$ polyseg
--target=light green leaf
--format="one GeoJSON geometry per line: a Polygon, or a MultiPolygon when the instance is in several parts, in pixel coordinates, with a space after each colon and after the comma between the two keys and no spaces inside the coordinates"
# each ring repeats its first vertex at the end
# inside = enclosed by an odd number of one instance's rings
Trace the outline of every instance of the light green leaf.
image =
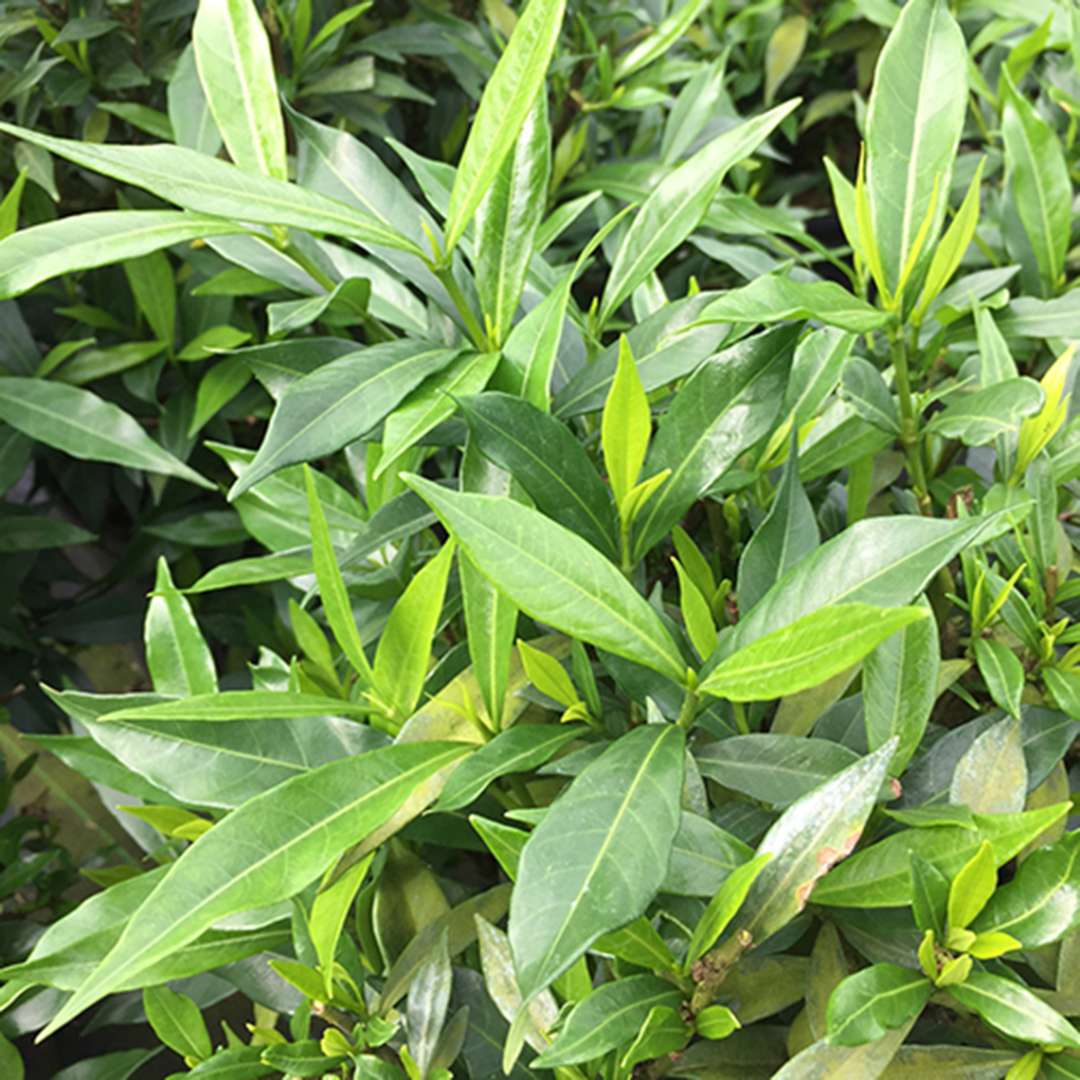
{"type": "Polygon", "coordinates": [[[556,47],[565,9],[565,0],[530,0],[486,86],[456,171],[445,226],[445,252],[452,251],[513,147],[544,84],[548,67],[556,47]]]}
{"type": "Polygon", "coordinates": [[[0,419],[30,437],[82,460],[102,461],[184,479],[202,488],[213,489],[213,485],[153,440],[133,418],[115,405],[84,389],[39,379],[3,375],[0,379],[0,419]]]}
{"type": "Polygon", "coordinates": [[[308,922],[309,933],[324,979],[324,988],[327,1001],[333,996],[333,967],[338,943],[349,911],[374,856],[373,851],[357,862],[332,882],[323,886],[313,901],[308,922]]]}
{"type": "Polygon", "coordinates": [[[647,725],[625,734],[579,774],[529,837],[522,853],[510,909],[509,934],[522,994],[528,1001],[568,969],[598,937],[641,915],[662,884],[679,822],[679,804],[684,764],[684,732],[678,727],[647,725]]]}
{"type": "Polygon", "coordinates": [[[993,701],[1012,716],[1019,717],[1025,680],[1024,668],[1016,654],[1005,644],[993,638],[979,637],[973,643],[977,665],[993,701]]]}
{"type": "Polygon", "coordinates": [[[371,706],[313,694],[256,690],[240,690],[197,695],[186,698],[118,709],[99,717],[103,724],[115,720],[192,721],[215,722],[239,720],[284,719],[333,715],[346,716],[365,716],[371,706]]]}
{"type": "Polygon", "coordinates": [[[143,1004],[147,1020],[156,1035],[163,1043],[182,1057],[201,1061],[210,1057],[212,1053],[211,1041],[199,1007],[190,997],[173,991],[165,986],[153,986],[143,990],[143,1004]]]}
{"type": "Polygon", "coordinates": [[[966,929],[984,907],[996,888],[997,876],[993,848],[989,841],[984,841],[976,852],[963,866],[951,882],[947,902],[947,929],[966,929]]]}
{"type": "Polygon", "coordinates": [[[963,984],[949,987],[949,994],[963,1006],[974,1011],[993,1027],[1011,1037],[1027,1043],[1052,1044],[1080,1048],[1080,1033],[1062,1016],[1019,982],[983,971],[972,971],[963,984]]]}
{"type": "Polygon", "coordinates": [[[682,681],[686,669],[675,643],[654,610],[617,569],[584,540],[544,516],[508,498],[451,492],[439,485],[416,476],[406,476],[406,483],[430,504],[479,569],[523,611],[554,628],[660,672],[673,680],[682,681]]]}
{"type": "Polygon", "coordinates": [[[117,944],[39,1036],[46,1037],[128,980],[191,941],[216,922],[232,914],[288,899],[324,872],[338,854],[377,828],[405,802],[415,787],[457,760],[467,748],[459,744],[427,743],[392,746],[323,766],[250,800],[203,835],[180,856],[131,919],[117,944]]]}
{"type": "Polygon", "coordinates": [[[1040,385],[1032,379],[1021,377],[1002,381],[967,394],[958,394],[952,397],[944,410],[934,415],[926,426],[927,430],[948,438],[958,438],[967,445],[975,446],[987,444],[998,436],[1007,434],[1017,429],[1023,417],[1038,412],[1044,402],[1044,394],[1040,385]]]}
{"type": "Polygon", "coordinates": [[[624,335],[620,338],[618,367],[602,413],[601,442],[605,466],[615,502],[625,520],[624,504],[627,494],[636,484],[647,452],[651,431],[651,410],[629,346],[624,335]]]}
{"type": "Polygon", "coordinates": [[[927,612],[919,607],[885,609],[865,604],[839,604],[819,609],[731,654],[710,672],[699,688],[704,692],[733,701],[769,700],[797,692],[819,684],[857,663],[881,642],[897,631],[927,617],[927,612]]]}
{"type": "Polygon", "coordinates": [[[858,1046],[879,1038],[889,1031],[906,1026],[919,1015],[934,991],[934,986],[922,973],[888,963],[879,963],[849,976],[833,991],[828,1004],[828,1039],[831,1044],[843,1046],[858,1046]]]}
{"type": "Polygon", "coordinates": [[[613,74],[614,81],[621,82],[659,58],[683,37],[706,5],[707,0],[685,0],[647,34],[619,56],[616,62],[613,74]]]}
{"type": "Polygon", "coordinates": [[[211,653],[197,625],[189,602],[174,586],[166,560],[162,557],[158,560],[154,592],[147,608],[145,627],[145,644],[147,664],[155,690],[161,694],[182,696],[211,695],[217,691],[217,679],[211,653]]]}
{"type": "Polygon", "coordinates": [[[716,942],[738,912],[755,881],[772,857],[770,853],[762,853],[733,871],[710,901],[694,929],[684,964],[684,970],[689,971],[695,962],[706,954],[716,942]]]}

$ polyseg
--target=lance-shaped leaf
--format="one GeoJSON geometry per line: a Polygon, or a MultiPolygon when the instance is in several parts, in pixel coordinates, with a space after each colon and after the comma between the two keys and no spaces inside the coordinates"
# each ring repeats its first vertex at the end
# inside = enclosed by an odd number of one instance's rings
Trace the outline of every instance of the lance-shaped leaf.
{"type": "Polygon", "coordinates": [[[1018,427],[1023,417],[1039,411],[1044,402],[1044,394],[1039,384],[1032,379],[1022,377],[1002,381],[969,394],[954,396],[944,409],[932,417],[926,429],[947,438],[956,438],[968,445],[975,446],[987,444],[998,436],[1007,434],[1018,427]]]}
{"type": "Polygon", "coordinates": [[[949,987],[949,993],[963,1006],[975,1012],[992,1027],[1014,1038],[1027,1043],[1048,1044],[1080,1048],[1080,1032],[1059,1013],[1019,982],[983,971],[972,971],[962,984],[949,987]]]}
{"type": "Polygon", "coordinates": [[[491,461],[514,476],[541,511],[587,540],[611,558],[618,556],[615,541],[618,528],[610,494],[581,443],[562,422],[525,401],[507,394],[491,392],[462,400],[462,410],[478,449],[491,461]]]}
{"type": "Polygon", "coordinates": [[[594,1059],[612,1049],[627,1045],[637,1034],[653,1007],[679,1008],[681,997],[679,991],[670,983],[649,974],[629,976],[603,985],[575,1005],[562,1024],[555,1042],[530,1065],[539,1068],[552,1068],[594,1059]]]}
{"type": "Polygon", "coordinates": [[[970,927],[977,933],[1002,931],[1017,939],[1027,948],[1034,948],[1061,940],[1080,923],[1080,831],[1073,831],[1054,844],[1036,850],[1021,863],[1013,880],[997,890],[970,927]]]}
{"type": "Polygon", "coordinates": [[[31,438],[82,460],[101,461],[183,479],[202,488],[213,488],[212,484],[153,440],[131,416],[113,404],[82,388],[35,378],[4,376],[0,378],[0,419],[31,438]]]}
{"type": "Polygon", "coordinates": [[[147,1020],[154,1032],[164,1044],[181,1056],[199,1061],[210,1057],[212,1053],[210,1037],[202,1017],[201,1009],[191,998],[175,992],[164,986],[146,988],[143,993],[143,1002],[147,1020]]]}
{"type": "Polygon", "coordinates": [[[578,776],[529,837],[522,853],[510,909],[509,934],[522,994],[527,1001],[567,970],[598,937],[641,915],[663,882],[680,818],[679,803],[684,767],[684,733],[680,727],[647,725],[624,735],[578,776]]]}
{"type": "MultiPolygon", "coordinates": [[[[370,706],[315,694],[256,690],[240,690],[196,695],[186,698],[120,708],[99,718],[106,723],[114,720],[195,721],[216,722],[242,720],[263,720],[336,715],[364,717],[370,710],[370,706]]],[[[121,695],[116,700],[121,703],[126,699],[121,695]]]]}
{"type": "Polygon", "coordinates": [[[242,225],[220,218],[174,211],[124,210],[94,212],[60,219],[20,230],[0,241],[0,299],[18,296],[44,281],[63,274],[115,263],[156,251],[166,247],[212,236],[233,234],[245,231],[242,225]]]}
{"type": "Polygon", "coordinates": [[[680,682],[686,669],[675,644],[656,612],[609,561],[586,541],[532,509],[507,498],[454,492],[416,476],[406,475],[406,483],[429,503],[469,555],[476,567],[527,614],[567,634],[634,661],[680,682]]]}
{"type": "Polygon", "coordinates": [[[908,829],[882,840],[862,851],[832,872],[815,893],[815,903],[843,907],[896,907],[910,905],[912,897],[910,863],[912,853],[921,856],[948,879],[952,879],[986,840],[991,843],[995,867],[1000,867],[1042,832],[1065,814],[1070,804],[1062,804],[1016,814],[974,814],[977,830],[947,825],[908,829]]]}
{"type": "Polygon", "coordinates": [[[905,1026],[918,1016],[934,991],[934,986],[922,973],[888,963],[874,965],[844,979],[830,996],[827,1015],[829,1041],[835,1045],[856,1046],[878,1039],[888,1031],[905,1026]]]}
{"type": "Polygon", "coordinates": [[[42,1033],[43,1038],[116,989],[123,982],[195,939],[205,929],[229,915],[286,900],[320,876],[343,850],[375,830],[405,802],[414,788],[459,758],[467,749],[459,744],[427,743],[390,746],[324,766],[251,800],[208,831],[180,856],[133,916],[117,944],[42,1033]]]}
{"type": "Polygon", "coordinates": [[[281,180],[254,175],[217,158],[178,146],[163,145],[135,146],[100,144],[59,138],[4,123],[0,129],[13,137],[45,149],[84,168],[149,191],[167,201],[193,211],[256,224],[278,225],[348,237],[360,242],[415,252],[417,246],[359,209],[281,180]]]}
{"type": "Polygon", "coordinates": [[[789,571],[737,625],[730,640],[730,652],[827,604],[861,602],[887,607],[906,603],[922,592],[939,568],[957,555],[998,517],[991,515],[959,521],[947,521],[916,516],[879,517],[858,522],[818,548],[789,571]]]}
{"type": "Polygon", "coordinates": [[[945,200],[934,195],[948,190],[953,163],[963,126],[968,94],[966,74],[968,59],[964,35],[943,0],[916,0],[906,4],[879,57],[867,119],[867,179],[874,234],[888,290],[894,295],[909,264],[926,217],[932,219],[909,275],[916,284],[936,242],[944,216],[945,200]]]}
{"type": "Polygon", "coordinates": [[[746,121],[718,136],[663,179],[646,200],[623,238],[613,264],[600,306],[599,323],[603,326],[619,306],[665,257],[681,244],[703,218],[729,169],[752,154],[765,139],[800,103],[800,99],[793,99],[759,116],[746,121]]]}
{"type": "Polygon", "coordinates": [[[175,587],[166,561],[163,557],[158,560],[154,593],[147,609],[144,633],[147,664],[156,692],[163,694],[175,695],[214,694],[217,689],[217,679],[210,650],[200,632],[189,602],[175,587]]]}
{"type": "Polygon", "coordinates": [[[881,608],[866,604],[848,603],[821,608],[731,654],[711,671],[699,688],[704,692],[733,701],[767,700],[777,698],[816,686],[857,663],[882,641],[910,624],[927,619],[927,612],[922,607],[881,608]]]}
{"type": "Polygon", "coordinates": [[[437,347],[422,341],[402,340],[373,346],[331,361],[288,386],[280,398],[259,451],[232,488],[229,497],[233,500],[280,468],[332,453],[362,437],[428,376],[446,367],[457,354],[456,350],[437,347]]]}
{"type": "Polygon", "coordinates": [[[746,286],[729,291],[706,307],[700,317],[702,322],[767,324],[798,319],[814,319],[829,325],[858,333],[867,333],[884,325],[890,316],[857,297],[836,283],[796,281],[788,277],[773,274],[760,277],[746,286]]]}
{"type": "Polygon", "coordinates": [[[452,251],[513,147],[543,87],[548,66],[557,43],[565,8],[565,0],[531,0],[517,22],[506,48],[486,86],[455,174],[445,229],[445,250],[452,251]]]}
{"type": "Polygon", "coordinates": [[[706,492],[734,463],[740,454],[768,433],[778,413],[799,327],[787,326],[749,339],[707,361],[687,381],[675,397],[652,442],[643,473],[650,477],[671,468],[671,474],[638,517],[633,547],[634,561],[641,559],[676,524],[691,504],[706,492]]]}
{"type": "Polygon", "coordinates": [[[756,878],[732,927],[732,934],[748,933],[754,943],[761,943],[792,920],[805,907],[818,882],[836,862],[851,853],[857,843],[884,779],[897,742],[893,740],[843,771],[790,806],[769,829],[756,852],[773,856],[756,878]]]}
{"type": "Polygon", "coordinates": [[[483,313],[490,321],[491,341],[497,346],[504,342],[517,309],[534,245],[534,239],[545,210],[551,163],[551,135],[548,120],[547,94],[542,92],[537,95],[512,149],[505,158],[490,188],[476,210],[476,284],[483,313]]]}
{"type": "Polygon", "coordinates": [[[192,41],[196,66],[208,106],[233,161],[245,171],[283,180],[288,178],[285,134],[269,39],[257,9],[251,0],[200,0],[192,28],[192,41]]]}

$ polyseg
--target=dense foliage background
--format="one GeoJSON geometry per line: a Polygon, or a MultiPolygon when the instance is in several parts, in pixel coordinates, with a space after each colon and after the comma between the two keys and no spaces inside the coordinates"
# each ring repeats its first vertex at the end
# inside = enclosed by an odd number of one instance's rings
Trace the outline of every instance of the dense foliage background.
{"type": "Polygon", "coordinates": [[[1074,575],[1080,440],[1074,394],[1080,307],[1073,222],[1080,108],[1080,8],[1069,0],[834,0],[828,3],[558,0],[333,5],[317,0],[45,3],[0,8],[0,597],[1,733],[0,1072],[75,1080],[180,1077],[754,1078],[1080,1078],[1080,834],[1073,827],[1080,709],[1080,578],[1074,575]]]}

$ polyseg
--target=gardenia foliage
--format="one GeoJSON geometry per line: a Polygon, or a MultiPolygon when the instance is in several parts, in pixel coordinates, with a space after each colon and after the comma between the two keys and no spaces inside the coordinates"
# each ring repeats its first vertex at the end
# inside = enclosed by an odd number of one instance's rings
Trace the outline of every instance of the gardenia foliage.
{"type": "MultiPolygon", "coordinates": [[[[310,1],[199,0],[189,40],[168,41],[166,108],[116,99],[98,33],[76,19],[44,35],[69,82],[33,67],[0,128],[21,169],[1,207],[0,480],[52,493],[67,519],[5,503],[0,551],[15,569],[3,646],[24,659],[29,709],[66,716],[63,731],[34,741],[96,786],[117,844],[91,872],[100,889],[47,926],[30,927],[2,973],[0,1030],[45,1039],[71,1024],[147,1020],[182,1078],[629,1078],[1080,1079],[1080,832],[1069,830],[1080,709],[1080,578],[1073,576],[1080,434],[1073,402],[1080,307],[1071,242],[1080,104],[1080,9],[1067,2],[744,4],[567,0],[421,6],[391,17],[366,2],[333,13],[310,1]],[[94,500],[132,518],[130,548],[101,593],[159,561],[143,621],[148,688],[91,693],[75,647],[105,633],[92,582],[46,617],[61,551],[109,528],[94,500]],[[203,1010],[239,990],[247,1022],[209,1027],[203,1010]],[[48,107],[72,101],[87,113],[82,132],[48,127],[48,107]]],[[[89,1061],[84,1077],[129,1077],[146,1057],[89,1061]]],[[[4,1077],[22,1074],[20,1051],[3,1041],[4,1077]]]]}

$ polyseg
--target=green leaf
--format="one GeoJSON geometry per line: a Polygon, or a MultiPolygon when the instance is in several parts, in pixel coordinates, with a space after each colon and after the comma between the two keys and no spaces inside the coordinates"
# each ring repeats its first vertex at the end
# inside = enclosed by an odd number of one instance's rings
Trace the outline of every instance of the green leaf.
{"type": "Polygon", "coordinates": [[[646,1017],[630,1046],[619,1060],[620,1069],[631,1069],[639,1063],[654,1058],[662,1058],[683,1049],[689,1041],[693,1030],[678,1008],[663,1005],[653,1007],[646,1017]]]}
{"type": "Polygon", "coordinates": [[[92,143],[58,138],[5,123],[0,125],[0,131],[43,148],[82,167],[147,190],[161,198],[192,211],[255,224],[287,226],[348,237],[362,243],[378,245],[418,253],[417,246],[358,209],[281,180],[252,174],[224,161],[183,147],[163,145],[131,146],[92,143]]]}
{"type": "Polygon", "coordinates": [[[285,135],[269,40],[257,9],[251,0],[200,0],[192,28],[192,39],[197,70],[209,108],[233,161],[245,171],[283,180],[288,178],[285,135]]]}
{"type": "Polygon", "coordinates": [[[738,912],[755,881],[772,857],[768,852],[757,856],[733,871],[710,901],[694,929],[684,964],[684,970],[689,971],[695,962],[705,955],[713,946],[738,912]]]}
{"type": "Polygon", "coordinates": [[[886,1071],[911,1029],[913,1022],[900,1028],[888,1032],[878,1040],[855,1047],[837,1046],[824,1039],[814,1042],[789,1060],[781,1069],[773,1074],[772,1080],[857,1080],[888,1075],[886,1071]]]}
{"type": "Polygon", "coordinates": [[[791,805],[771,827],[757,848],[757,855],[769,854],[773,856],[752,885],[730,932],[735,935],[747,932],[755,944],[763,942],[803,910],[812,893],[817,902],[818,882],[832,866],[855,848],[885,777],[895,745],[892,741],[870,755],[853,764],[791,805]]]}
{"type": "Polygon", "coordinates": [[[858,755],[843,745],[822,739],[782,734],[755,734],[722,739],[706,746],[694,756],[702,775],[755,800],[781,807],[789,805],[858,760],[858,755]]]}
{"type": "Polygon", "coordinates": [[[329,884],[325,883],[312,903],[308,924],[309,935],[324,979],[324,991],[327,1001],[333,996],[333,967],[338,943],[344,927],[346,918],[374,857],[373,851],[361,859],[329,884]]]}
{"type": "Polygon", "coordinates": [[[530,836],[521,855],[517,882],[511,902],[509,933],[522,994],[528,1001],[569,968],[598,937],[641,915],[662,884],[679,821],[679,804],[684,764],[684,736],[681,728],[647,725],[623,736],[580,773],[530,836]]]}
{"type": "Polygon", "coordinates": [[[912,913],[918,928],[923,931],[932,930],[938,940],[944,940],[947,929],[947,907],[950,885],[946,877],[924,858],[913,851],[910,860],[912,887],[912,913]]]}
{"type": "Polygon", "coordinates": [[[626,517],[624,506],[627,495],[636,484],[647,452],[651,433],[651,410],[628,344],[624,335],[620,338],[618,367],[602,413],[601,442],[605,467],[615,502],[624,521],[626,517]]]}
{"type": "Polygon", "coordinates": [[[765,104],[772,104],[777,89],[796,67],[805,47],[810,22],[804,15],[791,15],[781,21],[770,36],[765,53],[765,104]]]}
{"type": "Polygon", "coordinates": [[[213,236],[241,233],[246,230],[242,225],[219,218],[174,211],[124,210],[87,213],[29,227],[0,240],[0,299],[21,295],[42,282],[59,275],[115,263],[172,246],[213,236]]]}
{"type": "Polygon", "coordinates": [[[1071,225],[1070,208],[1073,194],[1066,160],[1057,133],[1020,94],[1007,68],[1003,66],[1001,80],[1003,109],[1001,130],[1004,147],[1009,193],[1035,258],[1043,295],[1049,298],[1057,292],[1063,279],[1071,225]]]}
{"type": "Polygon", "coordinates": [[[791,449],[769,511],[744,548],[738,564],[737,598],[740,611],[749,612],[769,587],[804,557],[816,549],[820,543],[819,528],[810,502],[799,480],[796,441],[793,433],[791,449]]]}
{"type": "Polygon", "coordinates": [[[1072,831],[1054,844],[1037,849],[1021,862],[1012,881],[998,888],[971,925],[976,932],[1001,931],[1009,934],[1030,949],[1061,940],[1080,923],[1080,831],[1072,831]]]}
{"type": "Polygon", "coordinates": [[[406,476],[406,483],[430,504],[482,573],[529,615],[561,631],[657,671],[680,682],[686,669],[676,646],[657,614],[615,567],[584,540],[531,509],[507,498],[451,492],[418,476],[406,476]]]}
{"type": "Polygon", "coordinates": [[[997,878],[993,847],[989,841],[983,841],[978,850],[953,878],[949,891],[947,909],[947,926],[949,930],[965,929],[981,911],[992,895],[997,884],[997,878]]]}
{"type": "Polygon", "coordinates": [[[887,963],[874,965],[846,978],[832,993],[828,1006],[828,1037],[831,1044],[843,1046],[857,1046],[878,1039],[888,1031],[905,1026],[919,1015],[934,991],[934,986],[922,973],[887,963]]]}
{"type": "Polygon", "coordinates": [[[862,675],[863,709],[868,748],[876,749],[894,735],[899,738],[899,748],[891,766],[894,775],[900,775],[921,743],[936,698],[940,664],[938,627],[925,598],[920,605],[929,618],[915,621],[877,646],[864,660],[862,675]]]}
{"type": "Polygon", "coordinates": [[[909,829],[877,842],[832,871],[815,893],[815,903],[829,906],[865,908],[906,906],[911,903],[910,857],[912,853],[922,856],[948,879],[952,878],[977,851],[984,840],[989,840],[993,849],[995,866],[1000,867],[1064,814],[1069,804],[1062,804],[1016,814],[975,814],[978,831],[950,826],[909,829]]]}
{"type": "Polygon", "coordinates": [[[445,1021],[450,1000],[452,973],[449,950],[448,931],[444,928],[429,951],[424,963],[415,974],[409,988],[406,1012],[409,1051],[423,1077],[431,1075],[429,1071],[445,1021]]]}
{"type": "Polygon", "coordinates": [[[1019,1057],[1014,1051],[991,1050],[974,1047],[945,1045],[902,1046],[882,1076],[884,1080],[920,1080],[929,1075],[945,1080],[999,1080],[1019,1057]]]}
{"type": "Polygon", "coordinates": [[[927,430],[948,438],[957,438],[967,445],[976,446],[987,444],[998,436],[1014,431],[1019,425],[1022,418],[1037,412],[1042,408],[1044,400],[1042,388],[1033,379],[1015,377],[967,394],[953,396],[944,410],[934,415],[926,426],[927,430]]]}
{"type": "MultiPolygon", "coordinates": [[[[220,722],[226,721],[284,719],[335,715],[342,716],[362,716],[371,710],[369,706],[334,698],[305,693],[256,690],[238,690],[195,695],[185,698],[117,709],[100,717],[101,722],[142,720],[159,721],[187,721],[220,722]]],[[[123,701],[122,696],[115,700],[123,701]]]]}
{"type": "Polygon", "coordinates": [[[404,397],[430,375],[443,369],[457,356],[457,350],[442,348],[420,341],[402,340],[372,346],[333,360],[288,386],[279,400],[259,451],[229,492],[232,501],[282,467],[315,459],[336,451],[362,437],[400,403],[404,397]]]}
{"type": "Polygon", "coordinates": [[[866,604],[847,603],[821,608],[731,654],[711,671],[700,687],[701,691],[734,701],[769,700],[798,692],[821,683],[857,663],[882,641],[898,630],[927,618],[927,611],[920,607],[885,609],[866,604]]]}
{"type": "Polygon", "coordinates": [[[922,277],[920,268],[936,245],[945,207],[943,198],[932,206],[935,189],[948,192],[952,168],[963,127],[968,98],[967,74],[968,56],[963,34],[943,0],[915,0],[905,5],[879,57],[867,117],[867,185],[877,246],[880,252],[887,290],[894,296],[925,219],[931,214],[931,224],[910,279],[916,285],[922,277]]]}
{"type": "Polygon", "coordinates": [[[637,519],[632,557],[637,562],[662,539],[690,507],[733,465],[740,455],[769,431],[776,417],[799,328],[783,327],[741,342],[737,347],[715,355],[701,365],[676,394],[655,435],[646,461],[645,472],[650,477],[671,468],[671,476],[637,519]]]}
{"type": "Polygon", "coordinates": [[[526,724],[517,726],[501,733],[477,751],[454,772],[433,809],[437,811],[452,811],[468,805],[478,798],[492,781],[507,774],[530,772],[547,761],[565,744],[581,736],[584,729],[577,725],[559,726],[526,724]]]}
{"type": "Polygon", "coordinates": [[[4,1036],[0,1035],[0,1068],[9,1080],[24,1080],[25,1074],[24,1064],[21,1055],[15,1045],[4,1036]]]}
{"type": "Polygon", "coordinates": [[[717,643],[717,630],[707,599],[690,577],[677,559],[672,559],[679,580],[680,598],[680,608],[687,633],[698,655],[703,659],[711,655],[717,643]]]}
{"type": "Polygon", "coordinates": [[[102,461],[183,479],[202,488],[213,489],[213,485],[153,440],[133,418],[115,405],[82,388],[32,378],[1,376],[0,381],[0,420],[38,441],[82,460],[102,461]]]}
{"type": "Polygon", "coordinates": [[[322,874],[339,853],[377,828],[404,803],[415,787],[458,759],[466,749],[459,744],[427,743],[392,746],[328,764],[257,796],[232,813],[185,850],[132,917],[119,942],[40,1035],[46,1037],[125,982],[189,942],[217,921],[233,914],[288,899],[322,874]]]}
{"type": "Polygon", "coordinates": [[[727,292],[720,298],[711,302],[702,312],[700,318],[702,322],[766,324],[812,318],[826,324],[858,333],[868,333],[886,324],[890,315],[873,307],[834,282],[813,282],[797,281],[785,276],[770,274],[758,278],[749,284],[727,292]]]}
{"type": "Polygon", "coordinates": [[[752,154],[769,135],[801,101],[793,99],[757,117],[745,121],[715,138],[680,166],[670,172],[652,191],[626,231],[613,262],[600,306],[598,321],[602,327],[621,304],[673,250],[682,244],[703,218],[729,169],[752,154]]]}
{"type": "Polygon", "coordinates": [[[374,680],[377,693],[390,708],[398,722],[404,722],[412,712],[420,699],[430,663],[433,641],[441,613],[454,552],[454,543],[446,543],[411,580],[402,595],[395,603],[379,641],[374,662],[374,680]]]}
{"type": "Polygon", "coordinates": [[[518,641],[517,645],[523,669],[529,680],[540,692],[566,708],[575,704],[579,699],[579,695],[570,677],[558,659],[540,650],[534,648],[524,641],[518,641]]]}
{"type": "Polygon", "coordinates": [[[620,82],[658,59],[683,37],[705,7],[706,0],[687,0],[669,14],[643,37],[618,57],[613,74],[614,81],[620,82]]]}
{"type": "Polygon", "coordinates": [[[1011,1037],[1027,1043],[1055,1044],[1076,1048],[1080,1047],[1080,1033],[1062,1016],[1019,982],[983,971],[974,970],[963,984],[949,987],[949,994],[963,1006],[975,1012],[992,1027],[1011,1037]]]}
{"type": "Polygon", "coordinates": [[[981,813],[990,814],[1020,811],[1024,807],[1028,783],[1028,773],[1019,721],[1014,717],[995,724],[978,736],[956,764],[949,790],[949,801],[981,813]]]}
{"type": "Polygon", "coordinates": [[[848,401],[863,419],[891,435],[900,435],[900,420],[897,408],[890,391],[878,369],[870,361],[858,356],[852,356],[847,360],[842,373],[841,395],[843,400],[848,401]]]}
{"type": "Polygon", "coordinates": [[[143,1005],[148,1022],[161,1042],[184,1058],[192,1058],[197,1062],[209,1058],[212,1053],[211,1041],[199,1007],[190,997],[175,992],[164,986],[155,986],[143,990],[143,1005]]]}
{"type": "Polygon", "coordinates": [[[671,861],[661,891],[679,896],[691,896],[710,898],[721,888],[731,874],[750,859],[752,851],[746,844],[705,817],[683,810],[671,852],[671,861]]]}
{"type": "Polygon", "coordinates": [[[581,443],[564,424],[525,401],[502,393],[490,392],[462,400],[462,410],[478,449],[491,461],[514,476],[541,511],[588,541],[610,558],[617,558],[616,538],[618,527],[609,493],[581,443]]]}
{"type": "Polygon", "coordinates": [[[145,628],[145,644],[147,664],[155,689],[158,693],[177,696],[210,695],[217,692],[217,679],[211,653],[199,630],[189,602],[174,586],[166,560],[162,557],[158,560],[154,592],[147,608],[145,628]]]}
{"type": "Polygon", "coordinates": [[[553,1068],[595,1059],[613,1049],[626,1045],[637,1034],[649,1013],[656,1006],[679,1007],[680,992],[670,983],[649,974],[630,976],[604,984],[574,1006],[565,1019],[553,1044],[530,1064],[536,1068],[553,1068]]]}
{"type": "Polygon", "coordinates": [[[533,251],[536,233],[544,214],[551,167],[551,141],[546,93],[540,91],[533,103],[512,149],[506,156],[490,188],[476,209],[476,284],[482,311],[490,322],[491,343],[497,346],[505,341],[516,313],[533,251]]]}
{"type": "Polygon", "coordinates": [[[545,83],[546,73],[557,43],[565,8],[565,0],[532,0],[519,18],[513,33],[485,88],[456,171],[445,226],[445,250],[448,255],[453,250],[514,145],[545,83]]]}
{"type": "Polygon", "coordinates": [[[1003,643],[993,638],[978,637],[973,644],[976,661],[991,697],[998,706],[1014,717],[1019,717],[1025,678],[1024,668],[1016,654],[1003,643]]]}

